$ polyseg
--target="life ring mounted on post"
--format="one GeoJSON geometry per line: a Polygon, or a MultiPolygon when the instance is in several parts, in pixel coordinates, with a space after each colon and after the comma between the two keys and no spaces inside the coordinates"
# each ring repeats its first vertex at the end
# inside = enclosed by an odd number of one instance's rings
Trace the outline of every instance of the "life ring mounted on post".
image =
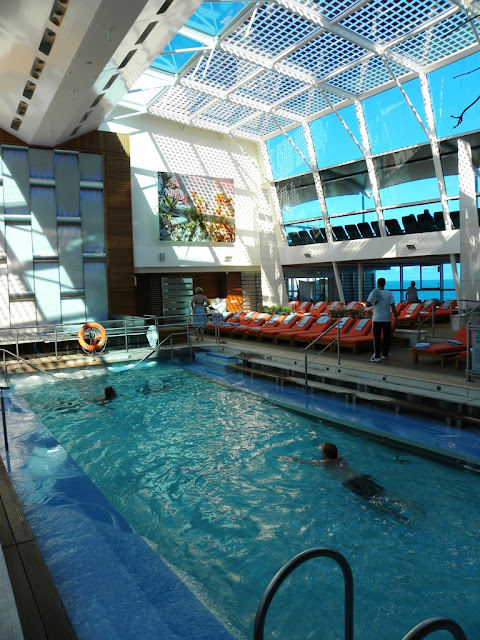
{"type": "Polygon", "coordinates": [[[96,322],[86,322],[78,332],[78,341],[83,350],[87,352],[99,351],[99,350],[103,349],[107,341],[107,335],[103,326],[96,322]],[[89,332],[88,338],[90,342],[85,341],[85,332],[89,332]]]}

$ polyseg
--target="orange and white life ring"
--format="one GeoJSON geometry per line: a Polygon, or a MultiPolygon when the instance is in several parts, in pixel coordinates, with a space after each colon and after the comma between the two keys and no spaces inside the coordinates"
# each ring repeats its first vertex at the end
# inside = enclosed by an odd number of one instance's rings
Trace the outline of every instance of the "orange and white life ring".
{"type": "Polygon", "coordinates": [[[78,340],[80,345],[84,351],[91,352],[96,350],[100,350],[105,346],[107,339],[107,335],[103,326],[96,322],[86,322],[78,332],[78,340]],[[85,339],[85,334],[86,330],[90,332],[89,338],[90,342],[87,343],[85,339]]]}

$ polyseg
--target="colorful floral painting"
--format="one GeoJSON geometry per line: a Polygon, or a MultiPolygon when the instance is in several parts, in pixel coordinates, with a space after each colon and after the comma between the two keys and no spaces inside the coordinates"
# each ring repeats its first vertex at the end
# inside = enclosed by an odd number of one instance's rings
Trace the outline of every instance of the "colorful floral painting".
{"type": "Polygon", "coordinates": [[[158,172],[158,205],[160,229],[160,240],[169,241],[208,242],[234,242],[235,236],[233,193],[233,180],[200,176],[190,176],[158,172]]]}

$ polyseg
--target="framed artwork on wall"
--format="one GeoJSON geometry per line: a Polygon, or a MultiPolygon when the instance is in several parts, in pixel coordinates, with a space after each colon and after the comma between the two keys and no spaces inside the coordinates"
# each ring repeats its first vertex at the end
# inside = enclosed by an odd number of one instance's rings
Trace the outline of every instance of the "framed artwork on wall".
{"type": "Polygon", "coordinates": [[[234,190],[233,180],[229,179],[176,174],[164,172],[158,172],[158,206],[160,233],[160,241],[209,242],[235,242],[235,214],[233,198],[234,190]]]}

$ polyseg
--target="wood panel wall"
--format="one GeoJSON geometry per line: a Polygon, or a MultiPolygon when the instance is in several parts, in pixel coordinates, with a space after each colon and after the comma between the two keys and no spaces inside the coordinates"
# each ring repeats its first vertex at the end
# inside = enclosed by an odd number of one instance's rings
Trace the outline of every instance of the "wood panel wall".
{"type": "MultiPolygon", "coordinates": [[[[54,148],[83,152],[102,153],[104,157],[104,185],[107,269],[107,276],[110,314],[136,315],[136,303],[134,269],[131,182],[129,143],[129,135],[99,131],[95,131],[58,145],[54,148]]],[[[0,128],[0,143],[26,147],[25,142],[0,128]]]]}

